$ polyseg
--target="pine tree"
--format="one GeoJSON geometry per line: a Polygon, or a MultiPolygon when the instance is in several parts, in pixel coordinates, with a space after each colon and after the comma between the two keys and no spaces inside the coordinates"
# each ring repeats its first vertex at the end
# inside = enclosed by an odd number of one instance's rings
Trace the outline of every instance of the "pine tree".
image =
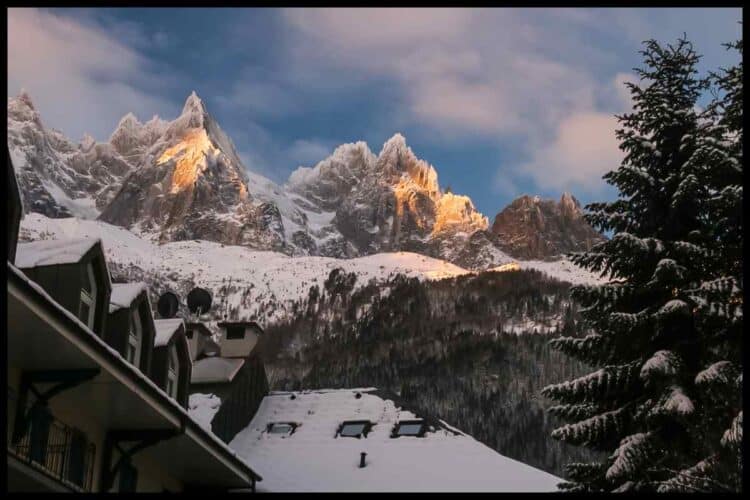
{"type": "Polygon", "coordinates": [[[570,256],[575,264],[610,278],[604,285],[572,287],[571,295],[582,307],[581,314],[589,333],[584,337],[559,337],[551,342],[552,347],[601,369],[586,376],[542,389],[544,395],[561,403],[550,410],[569,422],[552,433],[559,440],[612,453],[603,462],[568,464],[569,480],[560,487],[572,491],[620,491],[727,490],[736,489],[726,464],[739,459],[737,437],[741,435],[741,348],[742,306],[741,220],[736,208],[741,201],[741,143],[741,71],[730,70],[715,79],[725,96],[699,116],[695,103],[711,82],[696,75],[699,57],[685,38],[665,47],[652,40],[644,43],[643,68],[636,70],[642,81],[628,84],[634,103],[633,112],[617,117],[621,127],[615,133],[625,154],[621,166],[603,177],[620,190],[616,202],[589,204],[586,219],[601,231],[612,231],[612,238],[595,246],[590,252],[570,256]],[[740,170],[727,179],[723,173],[736,167],[740,170]]]}

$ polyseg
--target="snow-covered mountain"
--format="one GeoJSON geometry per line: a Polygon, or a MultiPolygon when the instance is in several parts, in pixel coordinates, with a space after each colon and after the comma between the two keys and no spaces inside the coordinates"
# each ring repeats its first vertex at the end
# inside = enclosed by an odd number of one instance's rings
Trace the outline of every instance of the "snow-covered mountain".
{"type": "MultiPolygon", "coordinates": [[[[345,273],[355,273],[357,277],[354,290],[370,284],[382,284],[399,274],[424,280],[434,280],[465,275],[473,272],[449,262],[410,252],[381,253],[349,259],[314,256],[291,257],[280,252],[258,251],[242,246],[234,246],[208,241],[180,241],[158,244],[123,228],[100,221],[75,218],[50,218],[38,213],[29,213],[21,221],[20,241],[101,238],[114,282],[146,282],[156,301],[158,294],[170,289],[185,299],[189,290],[196,286],[204,287],[212,293],[215,303],[211,313],[218,319],[227,312],[257,319],[268,325],[287,318],[307,299],[311,287],[318,286],[321,290],[332,270],[339,268],[345,273]]],[[[522,269],[537,269],[555,278],[572,283],[590,283],[598,281],[597,277],[564,261],[553,262],[522,261],[515,265],[522,269]]]]}
{"type": "Polygon", "coordinates": [[[268,324],[283,318],[307,296],[310,287],[317,285],[321,288],[332,270],[338,268],[358,274],[357,287],[373,282],[383,282],[397,274],[424,279],[437,279],[468,274],[470,271],[440,260],[408,252],[378,254],[350,259],[339,259],[315,256],[305,257],[291,257],[282,253],[266,251],[257,251],[241,246],[233,246],[207,241],[179,241],[160,244],[144,239],[125,229],[100,221],[75,218],[54,219],[33,212],[22,219],[20,237],[22,241],[100,238],[102,242],[114,281],[147,282],[155,300],[159,293],[169,289],[178,293],[184,299],[193,286],[201,286],[211,291],[216,301],[212,310],[217,319],[226,311],[241,311],[242,316],[256,318],[268,324]]]}
{"type": "Polygon", "coordinates": [[[564,193],[558,202],[525,195],[518,198],[496,215],[491,231],[495,235],[497,245],[511,256],[521,259],[559,259],[563,253],[589,250],[594,244],[603,240],[603,236],[591,227],[585,219],[579,201],[569,193],[564,193]]]}
{"type": "MultiPolygon", "coordinates": [[[[179,117],[169,123],[156,117],[143,124],[131,113],[123,117],[107,143],[97,143],[87,136],[78,146],[58,132],[45,129],[26,92],[8,102],[9,145],[28,209],[53,217],[95,218],[124,227],[154,242],[204,240],[297,256],[357,257],[385,252],[409,251],[441,259],[469,269],[484,269],[512,262],[509,253],[522,258],[547,258],[550,251],[517,252],[516,235],[497,222],[515,218],[516,211],[505,217],[507,210],[499,214],[491,231],[487,218],[477,211],[469,197],[441,191],[435,168],[416,156],[400,133],[388,140],[376,156],[364,142],[342,145],[312,168],[302,167],[293,172],[286,184],[280,185],[245,168],[230,138],[208,112],[203,101],[193,92],[188,98],[179,117]]],[[[572,231],[559,237],[577,247],[593,239],[590,234],[572,231]]],[[[537,233],[545,228],[533,223],[527,230],[537,233]]],[[[526,225],[525,215],[514,224],[526,225]]]]}
{"type": "Polygon", "coordinates": [[[63,217],[76,216],[86,218],[94,218],[111,201],[119,184],[132,171],[132,164],[121,156],[120,152],[110,143],[97,143],[88,135],[77,145],[56,130],[45,128],[28,94],[22,91],[18,97],[8,99],[8,149],[13,162],[23,198],[25,210],[37,212],[53,217],[63,217]]]}

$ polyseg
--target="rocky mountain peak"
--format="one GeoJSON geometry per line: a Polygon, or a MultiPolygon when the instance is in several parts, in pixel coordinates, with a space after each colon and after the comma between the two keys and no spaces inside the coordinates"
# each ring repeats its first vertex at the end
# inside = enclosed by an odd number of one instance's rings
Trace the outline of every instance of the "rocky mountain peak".
{"type": "Polygon", "coordinates": [[[390,138],[384,143],[379,156],[383,156],[391,154],[404,154],[407,152],[408,148],[405,137],[402,134],[397,132],[390,138]]]}
{"type": "Polygon", "coordinates": [[[128,112],[120,121],[117,126],[116,130],[121,128],[128,129],[136,129],[141,128],[142,124],[132,112],[128,112]]]}
{"type": "Polygon", "coordinates": [[[19,93],[17,97],[17,99],[27,106],[32,109],[35,109],[31,97],[25,88],[22,88],[19,93]]]}
{"type": "Polygon", "coordinates": [[[37,126],[41,126],[39,114],[36,109],[29,94],[23,89],[15,98],[9,97],[8,100],[8,119],[30,122],[35,122],[37,126]]]}
{"type": "Polygon", "coordinates": [[[181,114],[184,115],[198,112],[199,113],[205,113],[206,109],[204,104],[202,100],[197,94],[194,90],[193,90],[186,100],[181,114]]]}
{"type": "Polygon", "coordinates": [[[87,152],[94,148],[96,144],[96,140],[89,133],[85,133],[79,145],[79,149],[84,152],[87,152]]]}
{"type": "Polygon", "coordinates": [[[561,197],[559,204],[560,210],[562,215],[569,218],[580,218],[583,214],[580,203],[572,194],[568,192],[564,192],[561,197]]]}
{"type": "Polygon", "coordinates": [[[569,193],[563,193],[559,201],[526,195],[517,198],[496,216],[491,231],[496,237],[498,246],[514,257],[525,259],[544,259],[555,258],[564,253],[588,250],[596,243],[604,238],[584,220],[579,201],[569,193]]]}

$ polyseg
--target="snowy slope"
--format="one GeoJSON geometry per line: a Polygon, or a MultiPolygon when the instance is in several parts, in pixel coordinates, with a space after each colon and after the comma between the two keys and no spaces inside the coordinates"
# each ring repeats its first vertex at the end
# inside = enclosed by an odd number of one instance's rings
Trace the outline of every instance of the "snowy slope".
{"type": "MultiPolygon", "coordinates": [[[[356,288],[366,285],[371,279],[381,283],[398,274],[425,279],[439,279],[467,274],[471,272],[448,262],[418,254],[405,252],[382,253],[351,259],[338,259],[326,257],[292,257],[276,252],[257,251],[241,246],[233,246],[207,241],[184,241],[159,244],[141,238],[126,229],[99,221],[71,218],[53,219],[31,212],[22,219],[20,237],[25,240],[101,238],[114,280],[145,281],[152,293],[160,293],[170,288],[184,299],[188,291],[195,286],[207,287],[214,295],[214,312],[230,309],[241,311],[243,316],[257,319],[267,325],[289,316],[295,303],[307,297],[310,287],[316,285],[321,289],[330,272],[337,267],[357,275],[356,288]]],[[[517,261],[519,267],[540,270],[555,278],[573,283],[598,283],[598,277],[576,267],[568,261],[557,261],[517,261]]]]}
{"type": "MultiPolygon", "coordinates": [[[[392,401],[382,399],[369,389],[298,391],[291,400],[291,393],[275,392],[265,398],[250,424],[228,444],[238,455],[253,465],[264,478],[258,485],[259,491],[330,492],[369,491],[440,492],[448,491],[553,492],[562,480],[550,474],[503,456],[469,436],[448,426],[436,426],[423,437],[390,437],[394,424],[400,420],[415,419],[414,414],[396,407],[392,401]],[[369,420],[375,424],[366,438],[334,437],[340,424],[346,420],[369,420]],[[266,432],[267,424],[275,422],[294,422],[300,425],[290,436],[270,435],[266,432]],[[365,468],[359,468],[360,452],[367,452],[365,468]]],[[[211,398],[192,399],[190,413],[206,418],[215,402],[211,398]]]]}
{"type": "Polygon", "coordinates": [[[122,277],[132,281],[146,281],[152,290],[164,291],[166,284],[176,290],[183,298],[192,286],[200,286],[210,289],[214,294],[215,310],[221,303],[220,287],[230,284],[238,290],[252,289],[248,297],[240,292],[227,294],[229,306],[242,308],[244,314],[251,317],[257,316],[260,305],[272,301],[276,306],[274,312],[261,319],[267,324],[284,317],[292,303],[306,296],[311,286],[317,285],[321,288],[332,269],[338,268],[357,273],[357,286],[365,285],[369,280],[383,281],[399,273],[422,279],[437,279],[465,274],[469,271],[444,261],[416,254],[403,252],[379,254],[353,259],[339,259],[324,257],[290,257],[281,253],[258,251],[239,246],[232,246],[206,241],[182,241],[158,245],[140,238],[128,230],[102,222],[72,218],[51,219],[35,212],[24,216],[21,225],[21,237],[27,240],[49,239],[100,238],[102,242],[114,278],[122,277]]]}

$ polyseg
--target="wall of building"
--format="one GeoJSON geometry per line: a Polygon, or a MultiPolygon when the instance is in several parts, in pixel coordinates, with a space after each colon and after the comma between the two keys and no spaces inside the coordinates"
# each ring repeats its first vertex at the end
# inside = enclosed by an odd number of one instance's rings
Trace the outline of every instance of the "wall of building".
{"type": "Polygon", "coordinates": [[[226,339],[226,332],[223,332],[220,341],[220,355],[223,357],[246,357],[251,353],[258,341],[258,335],[249,329],[246,329],[245,336],[243,339],[226,339]]]}
{"type": "Polygon", "coordinates": [[[138,492],[164,492],[165,490],[171,492],[178,492],[183,491],[184,487],[181,482],[165,472],[159,463],[149,459],[147,455],[141,454],[136,454],[132,463],[138,470],[138,476],[136,490],[138,492]]]}
{"type": "MultiPolygon", "coordinates": [[[[220,409],[215,415],[211,423],[212,431],[225,442],[229,443],[236,434],[248,425],[257,411],[263,399],[269,393],[269,387],[263,363],[259,356],[253,356],[248,359],[230,384],[222,384],[226,387],[219,390],[222,403],[220,409]]],[[[194,392],[199,392],[206,387],[194,386],[190,389],[194,392]]]]}
{"type": "MultiPolygon", "coordinates": [[[[100,491],[101,485],[101,473],[105,438],[107,429],[96,421],[87,417],[81,412],[79,407],[71,403],[69,399],[65,397],[65,391],[50,399],[48,408],[55,420],[80,431],[85,435],[87,442],[95,446],[92,481],[91,489],[95,492],[100,491]]],[[[133,464],[138,470],[137,492],[183,491],[183,485],[179,480],[171,476],[158,464],[148,458],[146,453],[137,454],[133,459],[133,464]]],[[[9,397],[7,406],[8,438],[9,442],[15,422],[16,401],[20,393],[20,385],[22,368],[9,362],[7,366],[8,382],[8,388],[13,391],[14,397],[9,397]]],[[[119,454],[115,450],[110,465],[114,464],[119,454]]],[[[116,491],[118,486],[118,478],[116,477],[111,491],[116,491]]]]}

